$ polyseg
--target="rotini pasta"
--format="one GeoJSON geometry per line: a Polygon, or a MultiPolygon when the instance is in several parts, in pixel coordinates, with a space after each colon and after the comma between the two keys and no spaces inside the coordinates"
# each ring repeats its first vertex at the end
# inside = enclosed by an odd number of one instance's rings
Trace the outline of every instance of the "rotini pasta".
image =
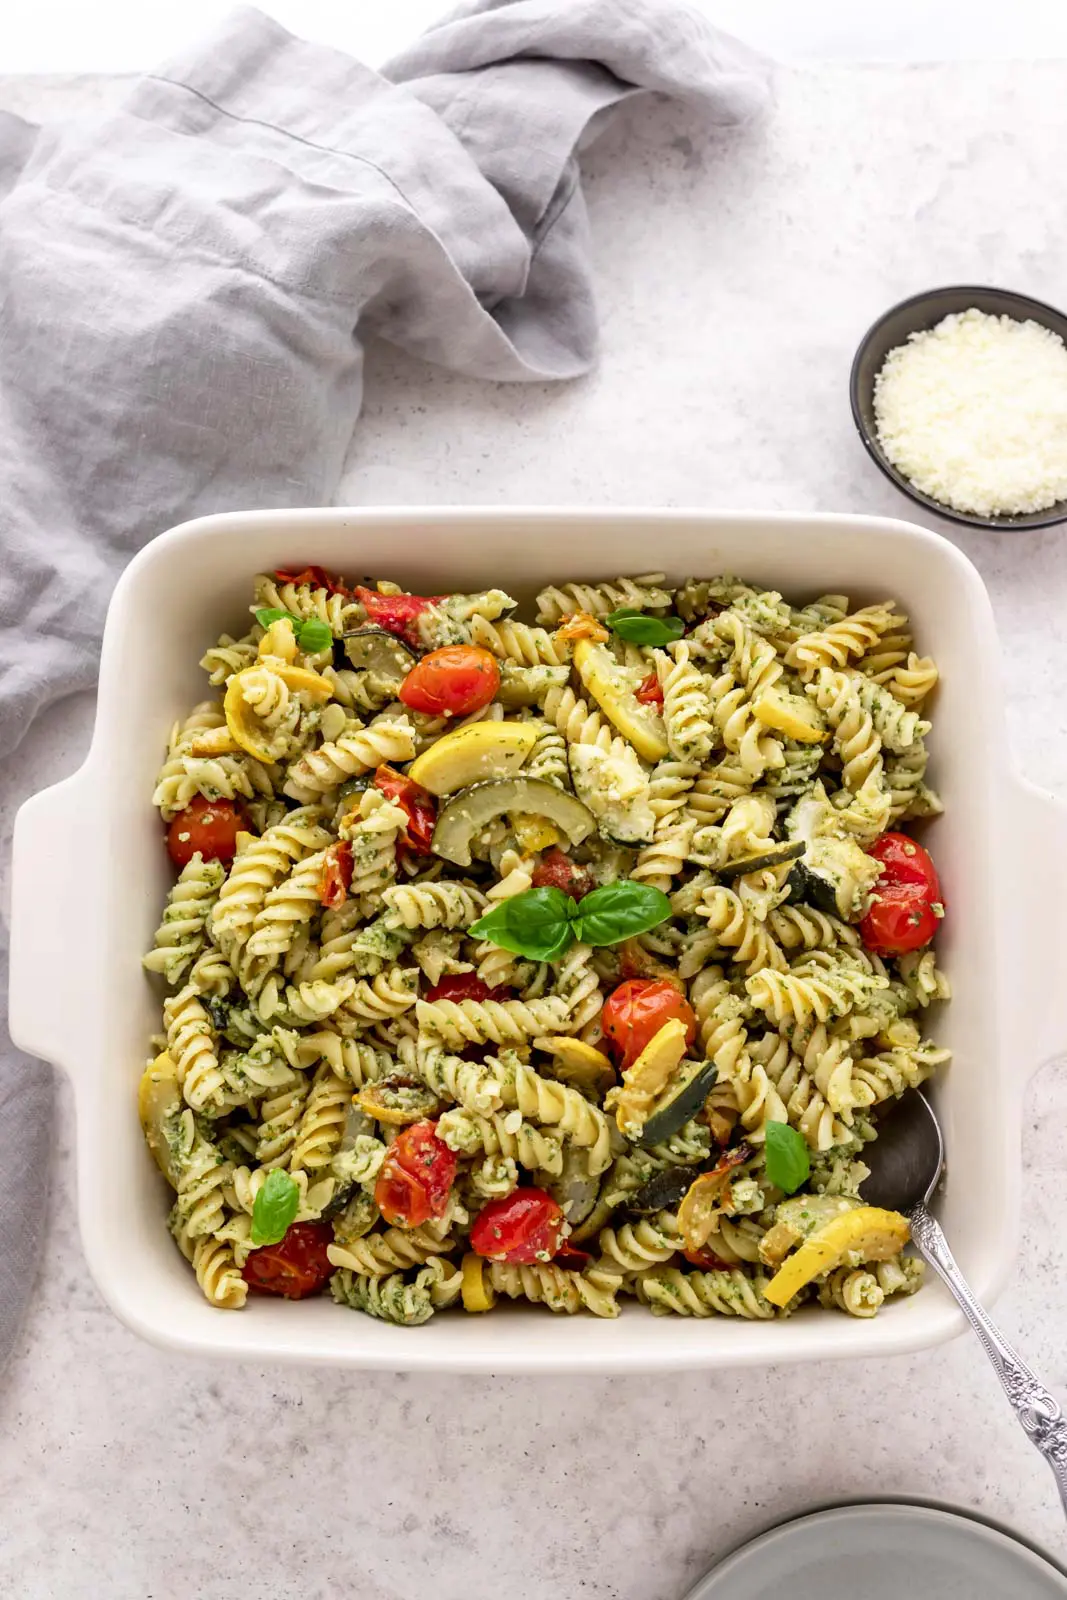
{"type": "Polygon", "coordinates": [[[920,1287],[921,1263],[845,1256],[780,1311],[764,1292],[805,1228],[858,1207],[880,1107],[927,1080],[949,1057],[936,1041],[938,1008],[951,994],[928,938],[945,909],[925,896],[921,938],[887,939],[881,901],[898,859],[922,872],[921,846],[884,835],[942,808],[926,769],[937,673],[894,602],[858,607],[836,593],[803,602],[735,576],[692,577],[676,588],[660,574],[546,585],[530,622],[501,587],[420,599],[383,579],[374,594],[304,566],[254,579],[252,611],[286,614],[223,634],[201,656],[209,694],[171,729],[153,792],[177,873],[144,967],[163,1008],[141,1112],[150,1147],[172,1190],[169,1229],[213,1307],[240,1309],[250,1284],[276,1292],[329,1290],[337,1304],[403,1327],[455,1308],[483,1314],[504,1298],[566,1313],[691,1316],[875,1315],[886,1300],[920,1287]],[[421,703],[412,674],[440,647],[477,652],[478,673],[496,692],[421,703]],[[654,911],[628,934],[598,890],[621,885],[654,911]],[[811,1162],[805,1185],[786,1196],[773,1154],[784,1139],[811,1162]],[[522,934],[525,913],[554,917],[567,904],[562,943],[522,934]],[[654,993],[653,1024],[626,1007],[654,993]],[[268,1220],[282,1195],[289,1229],[268,1220]]]}

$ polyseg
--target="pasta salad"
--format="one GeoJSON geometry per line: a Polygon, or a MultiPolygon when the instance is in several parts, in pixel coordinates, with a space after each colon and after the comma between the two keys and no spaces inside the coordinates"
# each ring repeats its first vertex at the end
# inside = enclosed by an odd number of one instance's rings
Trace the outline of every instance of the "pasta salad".
{"type": "Polygon", "coordinates": [[[942,811],[925,773],[935,662],[916,653],[907,620],[893,601],[855,607],[838,593],[799,603],[729,576],[668,585],[661,574],[544,588],[531,623],[502,589],[418,597],[385,580],[367,588],[313,567],[256,577],[249,626],[206,650],[207,697],[173,728],[153,797],[177,875],[145,966],[164,989],[162,1029],[140,1083],[139,1110],[148,1146],[174,1193],[169,1228],[211,1305],[235,1310],[254,1292],[298,1298],[327,1289],[337,1303],[400,1325],[419,1325],[447,1308],[484,1314],[506,1299],[614,1318],[626,1296],[658,1315],[780,1318],[809,1302],[864,1318],[922,1282],[904,1217],[863,1203],[864,1155],[882,1107],[930,1076],[949,1056],[925,1035],[928,1009],[950,995],[931,946],[944,910],[934,862],[906,827],[942,811]]]}

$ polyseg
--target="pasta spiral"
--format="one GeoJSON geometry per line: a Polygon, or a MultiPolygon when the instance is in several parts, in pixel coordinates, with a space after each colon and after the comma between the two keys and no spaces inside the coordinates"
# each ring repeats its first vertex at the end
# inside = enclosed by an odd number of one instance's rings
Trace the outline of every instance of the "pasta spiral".
{"type": "Polygon", "coordinates": [[[542,999],[498,1001],[418,1001],[415,1008],[419,1028],[454,1049],[462,1049],[468,1044],[520,1044],[535,1037],[573,1031],[573,1022],[567,1001],[556,995],[542,999]]]}
{"type": "Polygon", "coordinates": [[[191,1263],[198,1283],[205,1298],[218,1309],[239,1309],[244,1306],[247,1296],[247,1286],[237,1266],[232,1245],[210,1236],[191,1239],[178,1233],[178,1243],[186,1257],[191,1263]]]}
{"type": "Polygon", "coordinates": [[[585,612],[597,617],[605,616],[620,608],[655,610],[669,608],[672,598],[670,592],[663,588],[663,573],[653,573],[634,578],[620,577],[609,583],[588,584],[573,582],[558,586],[548,586],[537,594],[537,620],[539,624],[556,623],[576,612],[585,612]]]}
{"type": "Polygon", "coordinates": [[[468,926],[483,913],[487,898],[475,888],[456,882],[438,880],[425,885],[394,886],[384,891],[383,898],[386,906],[385,925],[410,929],[443,927],[449,929],[468,926]]]}
{"type": "Polygon", "coordinates": [[[255,579],[255,605],[250,609],[281,609],[304,621],[313,619],[323,622],[337,638],[364,620],[365,614],[361,604],[342,593],[332,593],[324,587],[307,584],[280,583],[269,575],[261,574],[255,579]]]}
{"type": "Polygon", "coordinates": [[[722,946],[735,951],[737,962],[746,964],[747,971],[752,974],[766,968],[785,968],[784,956],[765,926],[748,912],[736,892],[719,884],[705,890],[701,903],[695,908],[695,914],[706,922],[722,946]]]}
{"type": "Polygon", "coordinates": [[[154,940],[154,949],[142,959],[147,970],[162,973],[169,985],[174,986],[203,949],[206,938],[206,926],[225,877],[225,870],[219,862],[205,859],[197,852],[183,868],[178,880],[169,893],[167,908],[154,940]]]}
{"type": "Polygon", "coordinates": [[[583,1273],[568,1271],[552,1265],[520,1265],[490,1262],[485,1269],[491,1289],[512,1299],[522,1299],[543,1304],[555,1314],[573,1314],[584,1308],[597,1317],[615,1318],[620,1311],[615,1299],[622,1279],[609,1272],[592,1267],[583,1273]]]}
{"type": "Polygon", "coordinates": [[[663,1268],[645,1274],[637,1281],[638,1298],[657,1315],[674,1314],[704,1318],[714,1315],[734,1316],[754,1320],[770,1320],[783,1314],[763,1297],[769,1280],[764,1274],[750,1275],[740,1269],[686,1272],[671,1268],[663,1268]]]}
{"type": "Polygon", "coordinates": [[[430,1225],[413,1229],[389,1228],[383,1232],[350,1241],[346,1246],[332,1245],[327,1247],[328,1257],[334,1266],[371,1277],[377,1277],[421,1265],[433,1256],[448,1252],[454,1245],[447,1235],[443,1236],[430,1225]]]}
{"type": "Polygon", "coordinates": [[[192,988],[188,986],[164,1002],[164,1015],[168,1051],[175,1064],[177,1079],[186,1103],[195,1111],[225,1110],[225,1080],[219,1068],[215,1030],[200,998],[192,988]]]}
{"type": "Polygon", "coordinates": [[[711,705],[703,676],[691,659],[690,646],[683,640],[669,647],[669,651],[654,650],[653,660],[664,698],[663,715],[670,753],[677,762],[705,761],[711,751],[714,731],[711,719],[711,705]]]}
{"type": "Polygon", "coordinates": [[[551,1176],[559,1176],[562,1171],[562,1145],[558,1134],[545,1131],[523,1120],[518,1111],[504,1115],[497,1113],[485,1115],[462,1109],[443,1112],[437,1123],[437,1136],[451,1148],[469,1155],[504,1156],[531,1170],[540,1170],[551,1176]]]}
{"type": "Polygon", "coordinates": [[[896,611],[893,601],[865,607],[819,631],[801,635],[786,651],[785,663],[799,672],[802,678],[809,679],[822,668],[841,668],[865,655],[887,633],[906,624],[906,620],[896,611]]]}
{"type": "Polygon", "coordinates": [[[868,1318],[875,1316],[883,1303],[885,1295],[874,1272],[864,1269],[845,1268],[835,1269],[818,1287],[818,1297],[820,1304],[827,1308],[838,1308],[855,1317],[868,1318]]]}
{"type": "Polygon", "coordinates": [[[550,665],[559,666],[570,662],[571,646],[543,628],[506,620],[491,622],[475,615],[471,620],[471,640],[473,644],[488,650],[500,659],[513,662],[522,666],[550,665]]]}
{"type": "Polygon", "coordinates": [[[269,829],[261,838],[250,838],[239,850],[211,914],[210,925],[211,939],[228,956],[240,951],[251,935],[257,914],[262,908],[267,895],[298,861],[330,844],[330,834],[316,825],[289,821],[269,829]]]}
{"type": "Polygon", "coordinates": [[[543,1126],[551,1126],[571,1140],[574,1145],[587,1149],[588,1171],[594,1177],[607,1169],[612,1160],[611,1128],[605,1114],[577,1090],[554,1080],[542,1078],[530,1066],[520,1065],[516,1068],[513,1086],[505,1085],[503,1089],[504,1104],[516,1106],[523,1118],[543,1126]]]}
{"type": "Polygon", "coordinates": [[[816,682],[808,688],[820,709],[825,713],[834,733],[834,747],[842,759],[842,778],[848,789],[858,791],[871,779],[880,780],[883,767],[882,743],[870,714],[865,708],[856,691],[853,680],[845,673],[821,668],[816,682]]]}
{"type": "Polygon", "coordinates": [[[306,804],[347,779],[382,765],[407,762],[415,756],[414,729],[405,716],[386,717],[382,716],[366,727],[354,726],[335,740],[308,751],[290,768],[282,792],[306,804]]]}
{"type": "Polygon", "coordinates": [[[340,1145],[350,1098],[350,1087],[325,1064],[316,1074],[299,1124],[296,1130],[289,1165],[291,1171],[304,1170],[317,1171],[329,1166],[340,1145]]]}
{"type": "Polygon", "coordinates": [[[604,1261],[626,1272],[639,1272],[670,1259],[682,1245],[677,1217],[668,1212],[660,1212],[653,1218],[644,1218],[616,1229],[604,1228],[598,1236],[599,1248],[604,1261]]]}
{"type": "Polygon", "coordinates": [[[418,1326],[429,1320],[435,1312],[431,1289],[438,1280],[436,1275],[423,1268],[410,1283],[399,1272],[383,1277],[362,1275],[343,1269],[335,1272],[330,1281],[331,1293],[335,1301],[361,1311],[378,1319],[404,1326],[418,1326]]]}

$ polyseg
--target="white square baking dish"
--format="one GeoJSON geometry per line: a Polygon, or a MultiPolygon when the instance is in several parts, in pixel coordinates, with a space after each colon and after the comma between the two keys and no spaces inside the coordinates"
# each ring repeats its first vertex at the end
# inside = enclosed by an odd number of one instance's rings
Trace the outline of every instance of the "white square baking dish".
{"type": "Polygon", "coordinates": [[[203,518],[161,535],[130,564],[114,593],[106,628],[95,734],[87,762],[75,776],[29,800],[18,816],[15,841],[11,1029],[17,1044],[69,1071],[77,1099],[80,1226],[90,1268],[106,1300],[127,1325],[159,1344],[204,1354],[387,1368],[499,1372],[673,1370],[856,1356],[879,1357],[935,1344],[961,1330],[964,1321],[939,1285],[888,1307],[872,1322],[812,1311],[780,1323],[655,1318],[631,1304],[617,1321],[551,1317],[538,1308],[512,1306],[483,1319],[445,1315],[418,1329],[399,1328],[349,1313],[325,1299],[297,1304],[259,1299],[237,1314],[206,1304],[164,1226],[168,1197],[142,1140],[133,1102],[149,1036],[158,1026],[157,999],[140,968],[170,879],[158,821],[149,799],[169,726],[205,689],[197,659],[221,630],[239,627],[255,571],[316,562],[348,575],[387,575],[422,593],[502,585],[524,600],[546,582],[664,569],[673,582],[695,573],[737,572],[795,598],[843,589],[861,604],[895,595],[910,614],[921,649],[935,654],[942,671],[931,744],[933,777],[947,805],[934,845],[950,911],[939,947],[956,994],[935,1030],[955,1058],[936,1090],[951,1163],[940,1214],[960,1263],[982,1298],[996,1295],[1013,1259],[1020,1191],[1020,1110],[1027,1074],[1067,1039],[1067,1010],[1056,1034],[1041,1031],[1064,970],[1053,925],[1054,875],[1067,887],[1067,810],[1022,782],[1009,768],[993,615],[980,577],[956,547],[913,524],[858,516],[642,510],[452,508],[251,512],[203,518]]]}

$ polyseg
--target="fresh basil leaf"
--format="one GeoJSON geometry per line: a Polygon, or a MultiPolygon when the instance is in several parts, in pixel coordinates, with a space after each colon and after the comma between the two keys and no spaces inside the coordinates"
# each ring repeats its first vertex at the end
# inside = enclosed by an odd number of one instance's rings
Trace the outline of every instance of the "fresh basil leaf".
{"type": "Polygon", "coordinates": [[[255,613],[255,617],[258,624],[266,630],[273,623],[280,620],[288,620],[292,622],[295,628],[299,623],[299,619],[284,609],[278,608],[260,608],[255,613]]]}
{"type": "Polygon", "coordinates": [[[582,898],[574,922],[575,935],[580,941],[595,946],[611,945],[651,929],[669,917],[671,913],[670,901],[662,891],[644,883],[623,880],[601,886],[582,898]]]}
{"type": "Polygon", "coordinates": [[[676,616],[654,617],[633,608],[619,608],[605,618],[607,624],[620,638],[641,645],[662,646],[683,636],[685,626],[682,619],[676,616]]]}
{"type": "Polygon", "coordinates": [[[800,1188],[810,1175],[810,1157],[807,1144],[801,1134],[786,1123],[768,1121],[765,1130],[765,1169],[769,1181],[790,1195],[800,1188]]]}
{"type": "Polygon", "coordinates": [[[297,1183],[286,1173],[276,1167],[270,1173],[255,1198],[252,1215],[251,1244],[256,1247],[277,1243],[282,1239],[295,1218],[299,1207],[300,1190],[297,1183]]]}
{"type": "Polygon", "coordinates": [[[332,644],[333,635],[329,625],[318,619],[308,619],[300,624],[297,630],[297,642],[300,649],[306,653],[313,654],[325,649],[332,644]]]}
{"type": "Polygon", "coordinates": [[[543,887],[528,890],[501,902],[467,930],[471,936],[488,940],[513,953],[535,960],[550,960],[562,954],[573,941],[574,935],[570,920],[577,910],[576,903],[559,888],[543,887]]]}

